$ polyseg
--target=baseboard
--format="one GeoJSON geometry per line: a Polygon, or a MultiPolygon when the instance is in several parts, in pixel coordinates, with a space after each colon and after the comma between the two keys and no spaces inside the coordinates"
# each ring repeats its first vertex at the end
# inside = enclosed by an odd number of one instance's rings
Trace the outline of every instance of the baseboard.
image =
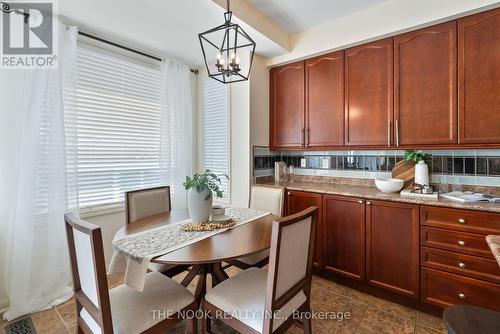
{"type": "Polygon", "coordinates": [[[8,309],[9,305],[9,300],[7,299],[3,300],[0,300],[0,314],[4,312],[8,309]]]}

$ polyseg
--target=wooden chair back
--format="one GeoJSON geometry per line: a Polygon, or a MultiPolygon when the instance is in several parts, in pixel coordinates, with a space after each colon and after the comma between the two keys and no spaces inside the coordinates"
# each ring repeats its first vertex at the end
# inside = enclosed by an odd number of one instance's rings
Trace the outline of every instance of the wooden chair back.
{"type": "Polygon", "coordinates": [[[277,216],[282,217],[283,213],[284,204],[284,188],[277,188],[258,186],[251,186],[250,204],[250,208],[269,212],[277,216]]]}
{"type": "MultiPolygon", "coordinates": [[[[302,290],[309,300],[310,294],[312,274],[312,263],[314,244],[314,238],[317,220],[318,208],[314,206],[293,215],[285,217],[273,222],[266,296],[266,305],[265,309],[267,315],[273,314],[284,306],[302,290]]],[[[264,322],[264,333],[272,333],[273,323],[272,317],[266,316],[264,322]]]]}
{"type": "Polygon", "coordinates": [[[163,187],[158,187],[129,191],[125,193],[126,219],[126,223],[129,224],[134,222],[142,218],[162,213],[171,211],[171,203],[170,186],[161,186],[163,187]]]}
{"type": "Polygon", "coordinates": [[[94,334],[96,326],[100,327],[102,333],[113,333],[112,319],[106,272],[102,238],[101,229],[97,226],[86,222],[78,218],[73,214],[64,214],[73,280],[75,296],[77,308],[77,321],[78,333],[94,334]]]}

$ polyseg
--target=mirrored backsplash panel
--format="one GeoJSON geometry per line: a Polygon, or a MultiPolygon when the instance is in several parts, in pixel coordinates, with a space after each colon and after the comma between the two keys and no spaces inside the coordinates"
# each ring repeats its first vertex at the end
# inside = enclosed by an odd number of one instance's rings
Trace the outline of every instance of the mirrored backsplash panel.
{"type": "MultiPolygon", "coordinates": [[[[283,161],[289,166],[293,166],[293,174],[298,175],[327,176],[373,179],[379,177],[390,177],[391,171],[395,164],[404,159],[404,150],[392,151],[272,151],[265,147],[257,147],[253,147],[253,171],[255,177],[274,175],[274,162],[283,161]]],[[[445,150],[423,151],[431,155],[431,163],[429,167],[432,183],[457,184],[491,186],[500,187],[500,150],[445,150]]]]}

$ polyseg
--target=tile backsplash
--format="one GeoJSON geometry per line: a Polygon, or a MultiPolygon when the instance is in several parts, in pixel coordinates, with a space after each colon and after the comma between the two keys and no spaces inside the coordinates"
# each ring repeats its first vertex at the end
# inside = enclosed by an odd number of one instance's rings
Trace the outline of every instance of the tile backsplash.
{"type": "MultiPolygon", "coordinates": [[[[293,174],[302,175],[331,176],[359,178],[366,178],[387,177],[396,163],[404,159],[404,151],[400,150],[394,151],[272,151],[265,147],[253,147],[253,157],[254,177],[274,175],[274,162],[283,161],[288,165],[294,166],[293,174]]],[[[424,152],[431,154],[431,163],[428,168],[431,173],[432,183],[465,184],[488,186],[500,186],[500,150],[437,150],[424,152]]]]}

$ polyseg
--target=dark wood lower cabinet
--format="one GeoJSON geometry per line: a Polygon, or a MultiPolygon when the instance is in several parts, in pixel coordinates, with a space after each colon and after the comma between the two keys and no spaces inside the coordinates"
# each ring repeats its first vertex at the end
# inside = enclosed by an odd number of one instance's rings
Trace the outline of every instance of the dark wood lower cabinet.
{"type": "Polygon", "coordinates": [[[478,306],[500,311],[500,285],[495,284],[467,277],[457,275],[441,271],[426,268],[422,268],[421,278],[422,294],[422,301],[439,306],[444,308],[450,306],[464,304],[478,306]]]}
{"type": "Polygon", "coordinates": [[[324,270],[361,281],[365,279],[365,206],[364,199],[327,195],[323,195],[323,217],[324,235],[323,260],[324,270]]]}
{"type": "Polygon", "coordinates": [[[414,298],[419,298],[419,205],[380,201],[366,201],[366,281],[372,285],[414,298]]]}
{"type": "Polygon", "coordinates": [[[460,304],[480,306],[500,311],[500,270],[484,240],[487,233],[500,230],[500,223],[496,214],[474,211],[425,206],[389,201],[376,200],[289,190],[286,194],[287,215],[299,212],[311,206],[320,207],[318,221],[313,262],[316,274],[381,297],[440,316],[443,307],[460,304]]]}
{"type": "Polygon", "coordinates": [[[317,193],[306,192],[296,191],[287,191],[287,204],[286,209],[287,215],[289,215],[297,213],[312,206],[316,206],[319,208],[317,222],[315,240],[315,244],[313,260],[313,266],[316,268],[322,268],[323,236],[322,209],[322,195],[317,193]]]}

